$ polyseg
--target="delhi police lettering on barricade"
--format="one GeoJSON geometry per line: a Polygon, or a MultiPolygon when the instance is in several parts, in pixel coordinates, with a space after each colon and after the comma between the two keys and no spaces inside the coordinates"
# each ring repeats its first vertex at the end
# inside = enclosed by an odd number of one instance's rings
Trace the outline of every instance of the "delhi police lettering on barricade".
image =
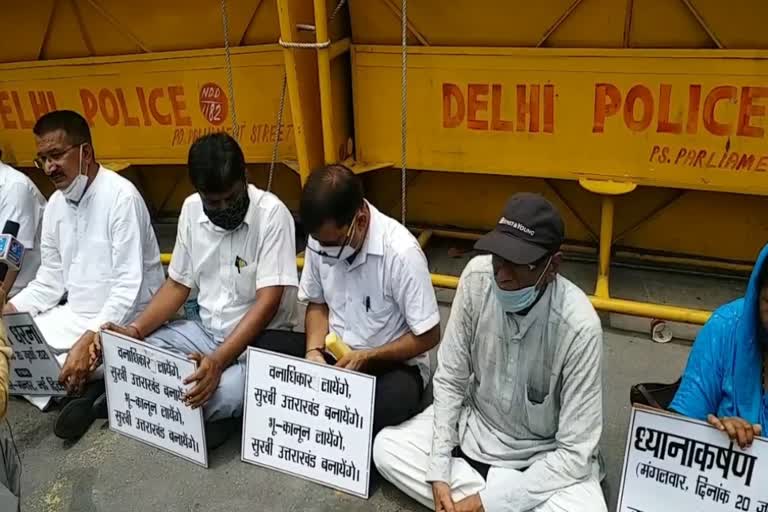
{"type": "Polygon", "coordinates": [[[127,382],[127,371],[124,365],[119,368],[114,366],[110,366],[110,374],[112,378],[114,383],[117,383],[118,381],[127,382]]]}
{"type": "Polygon", "coordinates": [[[363,419],[356,408],[353,413],[347,405],[343,410],[331,407],[326,405],[325,410],[325,417],[331,420],[334,420],[341,424],[355,425],[358,428],[363,429],[363,419]]]}
{"type": "Polygon", "coordinates": [[[261,439],[252,438],[252,449],[255,457],[258,458],[261,453],[264,453],[270,456],[274,455],[273,454],[273,446],[274,442],[272,437],[265,441],[261,439]]]}
{"type": "Polygon", "coordinates": [[[276,403],[276,389],[273,385],[268,392],[266,389],[256,387],[254,391],[254,399],[258,407],[260,407],[265,403],[267,403],[274,406],[276,403]]]}
{"type": "Polygon", "coordinates": [[[132,347],[128,350],[121,347],[118,350],[118,355],[120,358],[141,366],[145,368],[149,369],[151,364],[151,359],[145,355],[138,353],[135,347],[132,347]]]}
{"type": "Polygon", "coordinates": [[[346,378],[341,379],[336,375],[333,380],[324,378],[322,378],[321,389],[322,392],[339,396],[343,396],[347,398],[351,398],[348,382],[346,378]]]}
{"type": "Polygon", "coordinates": [[[310,401],[289,395],[284,395],[281,407],[285,409],[312,415],[313,416],[319,416],[319,405],[313,401],[310,401]]]}
{"type": "Polygon", "coordinates": [[[285,420],[279,425],[274,417],[269,417],[269,426],[272,430],[272,435],[276,437],[277,429],[282,430],[284,434],[293,437],[297,437],[299,443],[303,443],[306,440],[310,440],[311,430],[309,427],[285,420]]]}
{"type": "Polygon", "coordinates": [[[312,386],[312,376],[303,372],[297,371],[295,366],[290,364],[285,368],[274,366],[270,366],[269,375],[272,379],[279,380],[283,382],[290,383],[304,387],[311,388],[312,386]]]}
{"type": "Polygon", "coordinates": [[[714,502],[724,504],[728,504],[731,496],[731,492],[723,487],[709,484],[707,478],[703,476],[699,476],[697,480],[696,489],[696,494],[703,500],[707,498],[714,502]]]}
{"type": "Polygon", "coordinates": [[[360,471],[356,467],[354,462],[347,463],[346,459],[342,459],[341,461],[336,461],[332,459],[323,458],[321,466],[324,471],[335,475],[353,479],[358,482],[360,478],[360,471]]]}
{"type": "Polygon", "coordinates": [[[652,452],[655,458],[663,461],[667,456],[671,459],[679,459],[680,464],[690,468],[696,463],[701,471],[709,470],[716,466],[723,471],[723,477],[728,480],[730,472],[737,478],[744,478],[746,487],[751,485],[756,457],[733,450],[732,441],[727,448],[717,446],[658,430],[641,427],[635,432],[635,449],[652,452]]]}
{"type": "Polygon", "coordinates": [[[651,463],[639,465],[639,475],[655,481],[659,483],[683,490],[687,490],[686,482],[687,478],[685,475],[680,474],[667,470],[653,466],[651,463]]]}
{"type": "Polygon", "coordinates": [[[343,436],[340,430],[335,432],[331,427],[328,431],[320,430],[316,430],[315,443],[325,446],[329,446],[335,448],[339,448],[344,451],[343,436]]]}
{"type": "Polygon", "coordinates": [[[185,448],[192,449],[197,453],[199,453],[199,443],[195,440],[193,436],[185,432],[184,434],[177,433],[169,429],[168,437],[171,442],[185,448]]]}
{"type": "Polygon", "coordinates": [[[292,448],[280,445],[280,451],[278,455],[279,458],[288,461],[312,468],[316,468],[316,455],[292,448]]]}
{"type": "Polygon", "coordinates": [[[131,413],[128,411],[123,411],[115,410],[114,413],[115,419],[118,427],[122,427],[124,425],[132,426],[132,422],[131,413]]]}

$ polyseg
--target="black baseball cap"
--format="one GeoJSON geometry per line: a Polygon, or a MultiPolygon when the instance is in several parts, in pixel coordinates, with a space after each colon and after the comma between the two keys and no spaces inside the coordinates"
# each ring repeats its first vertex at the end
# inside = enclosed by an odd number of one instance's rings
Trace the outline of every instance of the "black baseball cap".
{"type": "Polygon", "coordinates": [[[519,193],[512,196],[508,201],[494,230],[482,237],[475,245],[476,250],[491,253],[515,264],[531,264],[559,249],[564,239],[564,224],[558,210],[541,195],[530,193],[519,193]]]}

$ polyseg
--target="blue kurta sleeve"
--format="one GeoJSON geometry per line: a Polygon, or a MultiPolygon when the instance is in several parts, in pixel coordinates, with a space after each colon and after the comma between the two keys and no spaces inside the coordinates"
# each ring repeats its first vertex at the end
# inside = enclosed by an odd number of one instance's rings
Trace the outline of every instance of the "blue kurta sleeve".
{"type": "Polygon", "coordinates": [[[699,333],[692,348],[682,380],[681,385],[670,407],[674,411],[685,416],[701,420],[706,420],[709,414],[717,414],[722,397],[722,384],[724,377],[724,354],[723,347],[729,343],[729,338],[732,334],[731,322],[716,311],[699,333]]]}

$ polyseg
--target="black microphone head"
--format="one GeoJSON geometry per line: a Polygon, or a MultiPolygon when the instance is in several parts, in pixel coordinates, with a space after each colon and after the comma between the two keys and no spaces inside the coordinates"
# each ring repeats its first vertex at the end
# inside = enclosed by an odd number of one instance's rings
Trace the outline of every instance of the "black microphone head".
{"type": "Polygon", "coordinates": [[[14,238],[18,237],[18,234],[20,227],[19,223],[14,221],[8,220],[5,224],[3,228],[2,234],[11,234],[14,238]]]}

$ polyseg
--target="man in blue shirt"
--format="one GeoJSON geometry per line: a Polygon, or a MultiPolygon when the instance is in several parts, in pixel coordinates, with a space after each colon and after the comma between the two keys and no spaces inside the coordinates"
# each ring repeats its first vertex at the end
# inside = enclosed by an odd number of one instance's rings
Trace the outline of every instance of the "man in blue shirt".
{"type": "Polygon", "coordinates": [[[686,416],[706,421],[728,435],[743,448],[750,446],[755,436],[761,436],[768,428],[768,322],[768,244],[761,252],[753,269],[745,296],[717,309],[699,333],[691,352],[681,385],[670,407],[673,411],[686,416]]]}

